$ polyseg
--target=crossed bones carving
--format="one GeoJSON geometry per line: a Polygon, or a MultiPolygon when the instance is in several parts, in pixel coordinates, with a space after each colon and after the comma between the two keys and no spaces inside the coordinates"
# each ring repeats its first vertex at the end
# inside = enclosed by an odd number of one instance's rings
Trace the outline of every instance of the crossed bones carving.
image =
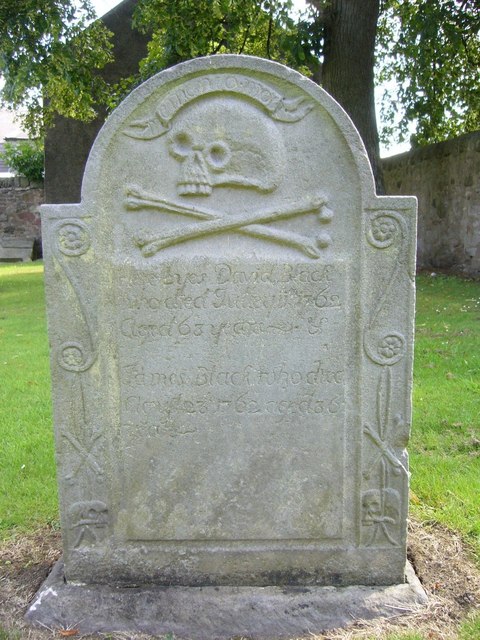
{"type": "MultiPolygon", "coordinates": [[[[384,458],[392,465],[394,472],[397,475],[403,472],[408,476],[408,471],[402,463],[397,457],[395,453],[381,437],[368,425],[364,425],[364,433],[370,437],[379,450],[378,456],[371,466],[372,469],[380,459],[384,458]]],[[[397,427],[398,425],[398,421],[401,418],[397,418],[397,427]]],[[[368,472],[364,477],[369,477],[368,472]]]]}
{"type": "Polygon", "coordinates": [[[101,433],[95,434],[91,439],[88,445],[83,445],[71,434],[65,430],[61,432],[63,436],[80,455],[80,459],[75,467],[64,477],[68,480],[70,480],[75,476],[82,466],[85,463],[91,470],[100,475],[103,475],[103,471],[93,456],[92,451],[96,442],[102,435],[101,433]]]}
{"type": "Polygon", "coordinates": [[[134,185],[126,187],[126,209],[137,210],[143,208],[152,208],[163,212],[184,215],[204,221],[175,230],[169,235],[159,236],[143,231],[134,236],[134,241],[145,257],[153,256],[161,249],[212,234],[231,231],[277,243],[291,246],[312,258],[319,258],[322,250],[330,244],[330,238],[327,233],[322,233],[314,240],[293,232],[263,226],[267,223],[310,213],[317,213],[320,222],[329,224],[333,215],[332,211],[326,206],[327,202],[326,198],[319,196],[308,198],[292,207],[266,210],[254,214],[248,213],[231,218],[224,217],[216,212],[194,206],[189,206],[164,199],[148,193],[134,185]]]}

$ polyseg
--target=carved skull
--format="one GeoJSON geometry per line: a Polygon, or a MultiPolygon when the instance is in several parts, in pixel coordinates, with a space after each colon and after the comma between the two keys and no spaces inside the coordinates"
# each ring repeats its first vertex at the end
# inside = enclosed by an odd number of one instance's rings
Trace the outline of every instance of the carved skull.
{"type": "Polygon", "coordinates": [[[389,521],[393,523],[397,522],[399,514],[400,504],[400,496],[396,490],[390,488],[386,488],[381,490],[370,490],[365,492],[362,497],[363,517],[363,524],[370,525],[376,522],[385,521],[389,521]]]}
{"type": "Polygon", "coordinates": [[[90,526],[97,528],[102,528],[107,526],[108,522],[108,512],[106,504],[104,502],[97,500],[91,501],[83,501],[72,504],[69,510],[69,514],[72,522],[72,528],[90,526]]]}
{"type": "Polygon", "coordinates": [[[238,186],[256,189],[262,192],[269,192],[277,188],[283,175],[285,167],[285,151],[280,132],[275,123],[259,109],[243,100],[232,97],[209,97],[189,105],[179,112],[168,136],[169,152],[174,159],[181,163],[179,178],[177,182],[178,194],[183,195],[210,195],[215,186],[238,186]]]}
{"type": "Polygon", "coordinates": [[[363,513],[363,520],[364,524],[371,524],[381,516],[382,516],[382,507],[381,496],[380,491],[376,490],[371,490],[364,493],[362,501],[363,513]]]}

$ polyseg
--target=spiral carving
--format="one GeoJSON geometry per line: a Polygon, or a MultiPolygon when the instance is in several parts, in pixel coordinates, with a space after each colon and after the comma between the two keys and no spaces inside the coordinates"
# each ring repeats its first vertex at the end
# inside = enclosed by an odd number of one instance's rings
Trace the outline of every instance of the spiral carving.
{"type": "Polygon", "coordinates": [[[76,372],[82,372],[87,370],[92,365],[95,358],[94,354],[87,351],[81,343],[74,341],[62,343],[58,349],[57,358],[60,365],[63,368],[69,371],[76,372]]]}
{"type": "Polygon", "coordinates": [[[91,239],[89,230],[85,223],[79,220],[73,220],[71,221],[65,221],[58,225],[56,231],[58,248],[60,252],[67,256],[74,257],[80,256],[87,252],[91,245],[91,239]]]}
{"type": "Polygon", "coordinates": [[[384,249],[389,247],[402,237],[402,231],[398,219],[397,214],[388,212],[382,212],[377,214],[370,219],[370,225],[367,231],[367,238],[369,243],[376,248],[384,249]]]}
{"type": "Polygon", "coordinates": [[[403,335],[395,331],[391,331],[386,334],[378,338],[374,341],[368,339],[367,335],[365,335],[364,344],[365,351],[370,359],[377,364],[390,366],[397,363],[405,355],[406,349],[406,341],[403,335]]]}

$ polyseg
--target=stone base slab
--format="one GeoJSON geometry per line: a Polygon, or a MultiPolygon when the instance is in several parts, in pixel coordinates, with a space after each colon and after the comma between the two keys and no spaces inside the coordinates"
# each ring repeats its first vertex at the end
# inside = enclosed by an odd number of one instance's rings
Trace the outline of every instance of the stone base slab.
{"type": "Polygon", "coordinates": [[[38,592],[26,615],[27,620],[33,624],[55,629],[77,629],[82,633],[109,632],[142,632],[154,635],[172,633],[177,640],[225,640],[236,637],[244,637],[254,640],[276,640],[305,636],[338,627],[346,626],[359,619],[386,618],[416,610],[427,602],[427,597],[411,566],[406,566],[406,584],[381,587],[353,586],[340,588],[332,587],[162,587],[153,585],[131,588],[118,588],[102,585],[78,585],[65,583],[62,564],[59,560],[38,592]]]}

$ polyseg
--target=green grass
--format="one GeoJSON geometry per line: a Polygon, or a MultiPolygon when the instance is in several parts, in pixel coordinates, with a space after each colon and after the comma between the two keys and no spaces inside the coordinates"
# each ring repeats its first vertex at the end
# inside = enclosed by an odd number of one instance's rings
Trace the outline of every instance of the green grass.
{"type": "Polygon", "coordinates": [[[20,632],[8,630],[5,629],[0,626],[0,640],[21,640],[20,632]]]}
{"type": "MultiPolygon", "coordinates": [[[[479,640],[480,636],[480,614],[477,613],[472,616],[460,624],[458,632],[458,640],[479,640]]],[[[440,638],[436,633],[434,634],[426,636],[422,633],[413,631],[395,631],[385,636],[385,640],[425,640],[429,637],[440,638]]],[[[376,640],[375,636],[371,636],[368,640],[376,640]]]]}
{"type": "MultiPolygon", "coordinates": [[[[417,316],[413,427],[410,445],[413,501],[412,510],[418,517],[442,523],[460,532],[472,545],[480,559],[480,301],[480,283],[451,277],[422,275],[418,277],[417,316]]],[[[58,518],[50,400],[49,368],[43,293],[43,266],[39,263],[0,265],[0,433],[3,441],[0,451],[0,536],[8,536],[16,530],[28,530],[47,523],[56,523],[58,518]]]]}
{"type": "Polygon", "coordinates": [[[413,500],[412,511],[420,517],[440,522],[457,530],[472,544],[480,559],[480,510],[479,506],[480,486],[480,283],[442,276],[433,277],[424,275],[417,278],[417,304],[414,382],[414,404],[412,438],[409,447],[411,459],[413,500]]]}
{"type": "Polygon", "coordinates": [[[57,520],[57,502],[50,395],[50,383],[48,345],[46,334],[45,311],[43,292],[43,266],[39,263],[18,263],[0,266],[0,523],[0,537],[17,530],[27,530],[57,520]]]}
{"type": "Polygon", "coordinates": [[[468,620],[464,621],[461,625],[459,635],[459,640],[478,640],[480,637],[480,614],[476,613],[468,620]]]}

